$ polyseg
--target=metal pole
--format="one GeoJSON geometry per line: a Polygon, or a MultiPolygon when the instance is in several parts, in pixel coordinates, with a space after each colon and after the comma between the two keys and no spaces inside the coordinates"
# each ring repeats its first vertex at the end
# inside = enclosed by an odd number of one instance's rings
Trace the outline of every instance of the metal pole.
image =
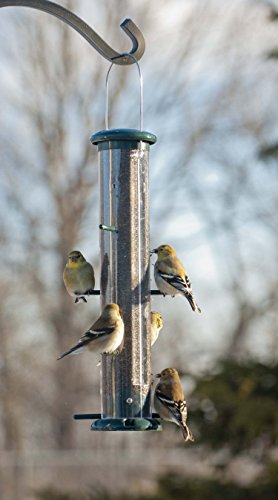
{"type": "Polygon", "coordinates": [[[149,146],[157,141],[153,134],[131,129],[116,129],[98,132],[91,137],[92,144],[98,144],[98,151],[100,171],[100,212],[101,226],[100,239],[101,261],[101,288],[102,306],[110,302],[118,303],[122,311],[125,328],[125,338],[121,352],[117,355],[102,355],[101,380],[102,418],[91,425],[94,430],[135,430],[158,429],[159,423],[152,418],[150,396],[151,375],[150,354],[150,291],[149,268],[149,201],[148,168],[149,146]]]}
{"type": "Polygon", "coordinates": [[[0,7],[18,6],[34,8],[34,9],[43,11],[58,18],[73,28],[92,46],[105,58],[117,65],[129,65],[140,59],[144,53],[145,49],[145,43],[143,35],[137,26],[133,22],[131,19],[125,19],[120,25],[123,30],[131,40],[133,45],[131,51],[128,53],[120,54],[111,47],[89,26],[85,22],[72,12],[58,4],[47,0],[0,0],[0,7]]]}

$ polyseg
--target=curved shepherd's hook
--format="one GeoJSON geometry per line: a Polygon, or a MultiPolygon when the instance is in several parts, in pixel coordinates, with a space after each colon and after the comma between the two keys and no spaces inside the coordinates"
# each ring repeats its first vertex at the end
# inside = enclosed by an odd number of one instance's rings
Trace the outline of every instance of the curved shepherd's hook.
{"type": "Polygon", "coordinates": [[[53,2],[46,0],[0,0],[0,7],[17,6],[29,7],[46,12],[58,18],[63,21],[74,29],[84,38],[105,58],[114,64],[123,65],[130,65],[141,58],[145,49],[145,43],[143,35],[137,26],[133,22],[131,19],[125,19],[120,26],[132,41],[132,50],[128,53],[120,54],[110,47],[95,31],[76,15],[67,9],[53,2]],[[129,57],[129,54],[134,56],[135,59],[129,57]]]}

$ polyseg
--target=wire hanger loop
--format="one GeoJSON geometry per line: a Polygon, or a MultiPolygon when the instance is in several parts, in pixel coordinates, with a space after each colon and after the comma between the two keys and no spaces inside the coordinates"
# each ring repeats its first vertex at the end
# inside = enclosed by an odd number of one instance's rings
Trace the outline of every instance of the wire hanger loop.
{"type": "MultiPolygon", "coordinates": [[[[128,53],[124,53],[120,56],[128,57],[131,58],[136,65],[138,70],[139,77],[140,91],[140,107],[139,111],[140,115],[140,131],[144,130],[143,129],[143,78],[139,63],[138,62],[137,58],[132,54],[128,53]]],[[[112,68],[114,64],[113,60],[108,70],[106,77],[106,100],[105,121],[105,127],[107,131],[109,128],[109,76],[112,68]]]]}

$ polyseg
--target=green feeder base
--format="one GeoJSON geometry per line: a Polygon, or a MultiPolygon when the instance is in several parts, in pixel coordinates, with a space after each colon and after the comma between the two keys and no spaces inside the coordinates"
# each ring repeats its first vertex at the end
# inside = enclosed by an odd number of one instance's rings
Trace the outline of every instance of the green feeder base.
{"type": "Polygon", "coordinates": [[[83,420],[87,419],[94,420],[91,426],[91,430],[96,431],[158,431],[162,430],[162,426],[159,420],[159,415],[155,413],[150,417],[116,418],[101,418],[101,416],[98,412],[97,414],[77,414],[72,417],[76,420],[83,420]]]}
{"type": "Polygon", "coordinates": [[[140,418],[123,418],[119,419],[115,418],[105,418],[94,421],[91,426],[91,430],[96,431],[155,431],[159,431],[163,429],[160,423],[157,419],[149,418],[140,418]]]}

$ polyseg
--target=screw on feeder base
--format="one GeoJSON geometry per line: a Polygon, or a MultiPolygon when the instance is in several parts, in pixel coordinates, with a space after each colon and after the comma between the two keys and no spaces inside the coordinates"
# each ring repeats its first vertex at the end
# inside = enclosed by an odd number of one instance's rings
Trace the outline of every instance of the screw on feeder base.
{"type": "Polygon", "coordinates": [[[77,414],[72,417],[76,420],[93,420],[91,426],[91,430],[96,431],[145,431],[150,430],[161,431],[162,427],[159,414],[154,413],[149,417],[137,418],[139,417],[131,418],[101,418],[101,414],[77,414]]]}
{"type": "MultiPolygon", "coordinates": [[[[153,295],[164,295],[158,290],[150,290],[150,294],[153,295]]],[[[89,295],[100,295],[101,293],[101,291],[99,290],[92,290],[89,295]]],[[[89,294],[85,294],[83,295],[87,295],[89,294]]]]}
{"type": "Polygon", "coordinates": [[[102,418],[96,421],[91,424],[91,430],[96,431],[161,431],[162,427],[159,421],[155,419],[151,418],[145,418],[120,418],[119,419],[113,418],[102,418]]]}

